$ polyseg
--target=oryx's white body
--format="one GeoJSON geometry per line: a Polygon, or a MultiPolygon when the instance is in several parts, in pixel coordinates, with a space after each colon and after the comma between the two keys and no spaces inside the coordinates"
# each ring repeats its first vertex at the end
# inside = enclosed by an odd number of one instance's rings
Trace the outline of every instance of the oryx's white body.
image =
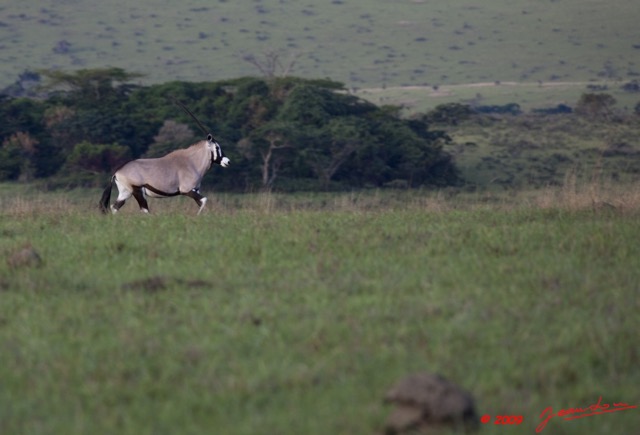
{"type": "Polygon", "coordinates": [[[111,207],[111,211],[115,213],[123,206],[126,200],[133,196],[137,201],[142,211],[148,213],[149,209],[145,196],[160,198],[181,195],[185,195],[194,199],[199,206],[198,215],[202,211],[206,203],[206,198],[201,195],[199,191],[202,179],[207,171],[215,163],[226,168],[230,162],[224,155],[219,145],[209,133],[207,140],[200,141],[187,148],[174,151],[160,158],[144,159],[133,160],[124,165],[116,171],[104,192],[100,204],[102,211],[106,213],[109,205],[112,183],[115,182],[119,192],[117,200],[111,207]]]}

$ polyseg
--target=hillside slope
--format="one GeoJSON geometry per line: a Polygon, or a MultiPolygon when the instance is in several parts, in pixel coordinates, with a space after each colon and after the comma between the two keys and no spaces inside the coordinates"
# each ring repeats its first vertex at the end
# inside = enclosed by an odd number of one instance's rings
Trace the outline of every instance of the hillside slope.
{"type": "Polygon", "coordinates": [[[177,2],[162,0],[83,2],[79,0],[28,0],[0,5],[0,89],[14,82],[22,71],[46,68],[76,69],[114,66],[145,74],[145,84],[172,80],[209,81],[261,73],[246,57],[251,56],[268,69],[266,53],[278,53],[282,65],[271,68],[278,75],[292,65],[290,73],[303,77],[329,77],[355,87],[426,85],[505,81],[583,81],[595,79],[630,79],[640,74],[640,68],[633,60],[640,51],[640,39],[636,30],[640,13],[634,0],[556,0],[541,2],[528,0],[446,1],[405,0],[400,2],[339,0],[317,3],[288,0],[258,0],[251,2],[233,2],[226,0],[208,3],[192,0],[177,2]]]}

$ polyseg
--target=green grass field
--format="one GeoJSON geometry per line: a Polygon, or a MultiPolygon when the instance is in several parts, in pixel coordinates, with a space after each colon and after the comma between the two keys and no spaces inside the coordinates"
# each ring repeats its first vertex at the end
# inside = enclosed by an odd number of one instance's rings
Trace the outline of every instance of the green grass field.
{"type": "MultiPolygon", "coordinates": [[[[150,202],[154,215],[142,216],[131,203],[117,216],[100,216],[95,207],[100,192],[39,193],[34,187],[0,184],[0,251],[5,259],[0,265],[0,434],[329,434],[378,434],[390,409],[381,402],[386,389],[400,377],[421,370],[437,371],[471,391],[476,397],[479,415],[524,415],[520,428],[486,425],[481,433],[533,433],[543,409],[587,406],[598,401],[640,404],[639,308],[640,193],[636,185],[607,190],[561,189],[509,194],[383,191],[320,195],[210,195],[210,209],[198,218],[192,201],[179,199],[150,202]],[[41,255],[42,265],[11,264],[12,255],[28,243],[41,255]]],[[[552,419],[543,434],[635,434],[640,418],[638,409],[570,421],[552,419]]]]}
{"type": "Polygon", "coordinates": [[[455,157],[456,164],[466,182],[482,190],[491,189],[503,190],[528,189],[534,187],[578,185],[633,183],[640,183],[640,148],[637,144],[637,139],[640,135],[640,125],[636,118],[628,118],[623,122],[611,122],[590,119],[573,115],[529,115],[476,117],[455,126],[443,126],[433,127],[445,129],[453,140],[444,148],[455,157]]]}

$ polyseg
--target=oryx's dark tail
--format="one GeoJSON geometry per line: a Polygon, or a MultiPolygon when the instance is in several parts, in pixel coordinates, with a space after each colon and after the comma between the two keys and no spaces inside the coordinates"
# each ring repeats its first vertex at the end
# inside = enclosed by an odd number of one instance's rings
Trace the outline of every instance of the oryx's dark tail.
{"type": "Polygon", "coordinates": [[[108,185],[103,192],[102,196],[99,203],[100,209],[104,214],[108,213],[109,208],[109,204],[111,195],[112,187],[115,177],[115,175],[111,177],[111,178],[108,185]]]}

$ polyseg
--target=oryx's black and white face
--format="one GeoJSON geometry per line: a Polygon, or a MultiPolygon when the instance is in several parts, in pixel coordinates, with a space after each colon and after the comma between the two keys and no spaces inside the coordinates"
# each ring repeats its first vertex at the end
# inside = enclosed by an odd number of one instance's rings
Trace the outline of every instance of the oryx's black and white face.
{"type": "Polygon", "coordinates": [[[212,162],[217,164],[223,167],[228,167],[231,161],[226,157],[222,151],[220,146],[216,140],[215,140],[211,134],[207,135],[207,144],[212,154],[212,162]]]}

